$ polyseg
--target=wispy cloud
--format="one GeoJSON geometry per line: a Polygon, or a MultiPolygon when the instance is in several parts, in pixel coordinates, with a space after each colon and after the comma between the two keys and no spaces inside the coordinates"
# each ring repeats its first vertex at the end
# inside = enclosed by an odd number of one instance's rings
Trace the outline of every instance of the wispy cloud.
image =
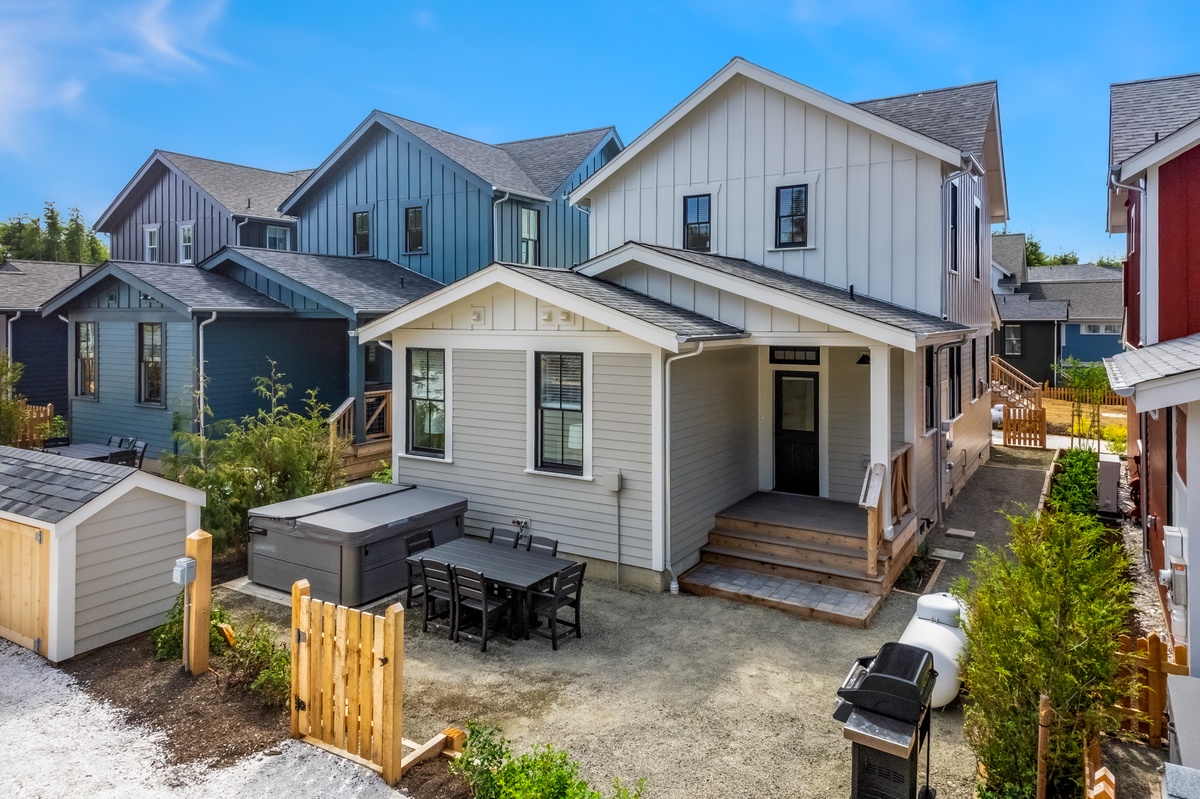
{"type": "Polygon", "coordinates": [[[16,0],[0,0],[0,150],[19,154],[28,150],[32,141],[36,141],[38,121],[50,114],[72,114],[88,103],[89,89],[115,72],[131,73],[143,79],[172,80],[183,74],[203,71],[210,62],[232,60],[212,42],[212,31],[225,15],[226,0],[123,0],[113,3],[94,3],[89,0],[44,0],[35,4],[16,0]]]}

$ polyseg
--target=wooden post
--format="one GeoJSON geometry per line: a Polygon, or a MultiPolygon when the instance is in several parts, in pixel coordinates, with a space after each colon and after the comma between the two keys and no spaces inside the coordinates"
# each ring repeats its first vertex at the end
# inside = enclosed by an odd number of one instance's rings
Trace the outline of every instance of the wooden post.
{"type": "Polygon", "coordinates": [[[389,786],[394,786],[402,776],[403,745],[402,724],[404,633],[404,613],[402,604],[394,604],[387,609],[384,621],[384,649],[386,661],[383,665],[382,777],[389,786]]]}
{"type": "Polygon", "coordinates": [[[307,625],[301,611],[302,599],[311,596],[311,588],[308,579],[303,579],[294,583],[292,590],[291,670],[291,720],[290,733],[293,738],[301,738],[300,712],[296,701],[301,698],[301,665],[304,660],[300,644],[300,635],[306,630],[307,625]]]}
{"type": "Polygon", "coordinates": [[[1037,755],[1037,772],[1036,795],[1037,799],[1046,799],[1047,789],[1047,762],[1049,750],[1049,729],[1051,713],[1050,700],[1046,694],[1042,694],[1040,698],[1038,742],[1037,755]]]}
{"type": "Polygon", "coordinates": [[[187,622],[188,644],[187,648],[188,660],[184,665],[190,673],[197,676],[209,672],[209,643],[211,602],[212,536],[203,530],[197,530],[186,537],[185,554],[196,561],[196,579],[185,589],[190,593],[191,599],[187,622]]]}

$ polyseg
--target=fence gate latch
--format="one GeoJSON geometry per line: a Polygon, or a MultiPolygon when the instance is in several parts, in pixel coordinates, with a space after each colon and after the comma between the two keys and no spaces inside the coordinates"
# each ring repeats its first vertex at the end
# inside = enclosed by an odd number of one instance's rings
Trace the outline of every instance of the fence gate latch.
{"type": "Polygon", "coordinates": [[[294,700],[296,709],[299,711],[303,711],[306,710],[306,705],[305,700],[301,699],[299,695],[296,695],[294,700]]]}
{"type": "Polygon", "coordinates": [[[296,643],[298,644],[305,643],[307,639],[306,633],[298,628],[296,631],[296,643]]]}

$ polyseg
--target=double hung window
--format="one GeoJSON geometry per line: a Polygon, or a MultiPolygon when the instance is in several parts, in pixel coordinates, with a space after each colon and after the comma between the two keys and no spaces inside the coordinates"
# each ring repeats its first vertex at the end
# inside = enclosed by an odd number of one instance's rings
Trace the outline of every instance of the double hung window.
{"type": "Polygon", "coordinates": [[[405,209],[405,252],[420,252],[424,250],[424,206],[415,206],[405,209]]]}
{"type": "Polygon", "coordinates": [[[520,240],[519,263],[530,265],[538,265],[540,256],[539,250],[540,246],[540,212],[534,209],[520,208],[520,240]]]}
{"type": "Polygon", "coordinates": [[[583,355],[579,353],[536,353],[536,468],[544,470],[579,475],[583,474],[583,440],[584,432],[583,403],[583,355]]]}
{"type": "Polygon", "coordinates": [[[950,271],[959,272],[960,253],[959,230],[959,186],[953,182],[950,186],[950,200],[949,219],[950,241],[950,271]]]}
{"type": "Polygon", "coordinates": [[[684,221],[683,242],[683,249],[704,252],[709,252],[711,248],[711,194],[704,194],[684,197],[683,202],[684,221]]]}
{"type": "Polygon", "coordinates": [[[357,211],[352,214],[352,251],[354,255],[369,254],[371,245],[370,238],[370,213],[366,211],[357,211]]]}
{"type": "Polygon", "coordinates": [[[1020,356],[1022,353],[1022,330],[1020,325],[1014,325],[1010,324],[1003,326],[1004,348],[1004,354],[1008,356],[1020,356]]]}
{"type": "Polygon", "coordinates": [[[94,321],[76,322],[75,335],[75,396],[97,398],[97,323],[94,321]]]}
{"type": "Polygon", "coordinates": [[[808,185],[794,185],[776,188],[776,211],[775,244],[776,248],[806,247],[808,243],[807,229],[808,201],[808,185]]]}
{"type": "Polygon", "coordinates": [[[428,455],[441,457],[445,455],[446,405],[445,384],[445,351],[440,349],[408,349],[408,453],[413,454],[428,455]]]}
{"type": "Polygon", "coordinates": [[[160,231],[158,227],[150,227],[144,229],[144,261],[152,263],[156,263],[160,261],[159,246],[159,241],[160,231]]]}
{"type": "Polygon", "coordinates": [[[163,404],[163,328],[162,323],[138,323],[138,389],[137,402],[147,404],[163,404]]]}
{"type": "Polygon", "coordinates": [[[184,264],[189,264],[193,263],[194,257],[194,227],[191,223],[184,225],[180,225],[178,230],[179,240],[179,263],[184,264]]]}

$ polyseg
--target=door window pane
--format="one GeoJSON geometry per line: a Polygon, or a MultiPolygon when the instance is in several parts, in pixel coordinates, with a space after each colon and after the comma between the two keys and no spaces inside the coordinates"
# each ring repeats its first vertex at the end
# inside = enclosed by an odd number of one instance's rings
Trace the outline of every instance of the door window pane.
{"type": "Polygon", "coordinates": [[[816,404],[815,380],[808,377],[782,377],[780,424],[781,429],[800,432],[815,432],[816,404]]]}

